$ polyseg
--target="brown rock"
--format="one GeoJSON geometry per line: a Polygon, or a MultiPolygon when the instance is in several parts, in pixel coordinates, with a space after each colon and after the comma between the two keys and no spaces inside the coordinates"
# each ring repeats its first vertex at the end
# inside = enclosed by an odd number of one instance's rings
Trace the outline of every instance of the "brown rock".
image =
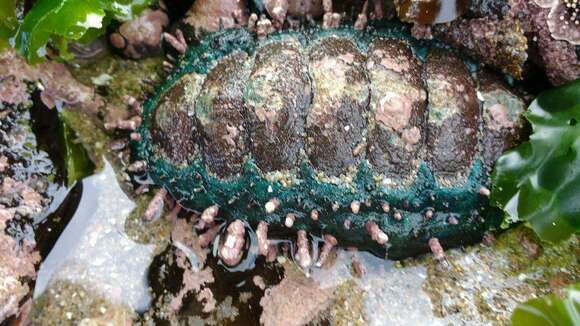
{"type": "Polygon", "coordinates": [[[329,289],[323,289],[319,288],[318,283],[295,269],[289,267],[285,269],[285,277],[279,284],[267,290],[260,302],[263,311],[259,321],[266,326],[292,326],[305,325],[330,306],[333,292],[329,289]]]}

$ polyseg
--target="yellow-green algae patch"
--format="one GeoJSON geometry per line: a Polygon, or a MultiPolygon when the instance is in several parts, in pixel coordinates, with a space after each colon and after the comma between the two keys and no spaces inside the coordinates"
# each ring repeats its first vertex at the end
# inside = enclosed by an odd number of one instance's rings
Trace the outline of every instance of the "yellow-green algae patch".
{"type": "Polygon", "coordinates": [[[135,201],[136,206],[126,218],[124,226],[124,231],[129,238],[137,243],[146,244],[156,244],[156,249],[155,251],[157,254],[163,250],[169,242],[171,230],[173,225],[172,221],[162,217],[169,212],[166,209],[161,212],[161,217],[149,223],[143,221],[142,217],[148,205],[152,198],[152,194],[145,194],[136,198],[135,201]]]}
{"type": "Polygon", "coordinates": [[[76,79],[86,85],[93,85],[98,86],[98,91],[108,98],[106,99],[113,104],[120,105],[125,105],[124,96],[129,95],[142,99],[145,98],[145,94],[154,90],[154,85],[159,82],[164,74],[162,68],[163,57],[150,58],[139,60],[128,60],[112,55],[105,55],[89,61],[77,60],[74,65],[69,69],[76,79]],[[95,84],[96,81],[99,85],[95,84]]]}
{"type": "Polygon", "coordinates": [[[368,318],[367,318],[364,304],[365,300],[365,291],[357,285],[355,281],[351,280],[348,280],[337,286],[334,290],[334,300],[327,312],[328,316],[327,319],[330,321],[331,325],[340,326],[361,326],[368,325],[368,318]]]}
{"type": "Polygon", "coordinates": [[[450,322],[489,323],[500,325],[509,325],[512,312],[518,304],[532,298],[560,290],[567,285],[580,281],[580,242],[577,236],[557,246],[541,242],[530,229],[522,226],[501,234],[491,247],[482,244],[468,248],[463,251],[455,250],[449,251],[445,261],[437,262],[430,256],[415,260],[404,261],[403,265],[425,264],[427,268],[427,278],[422,287],[429,295],[435,316],[450,322]]]}
{"type": "Polygon", "coordinates": [[[112,303],[109,299],[95,292],[91,291],[79,284],[68,281],[56,281],[52,286],[43,293],[40,297],[35,300],[29,317],[32,325],[131,325],[136,315],[132,309],[125,305],[112,303]]]}
{"type": "Polygon", "coordinates": [[[98,128],[98,123],[94,117],[82,111],[70,108],[66,108],[60,112],[60,118],[69,126],[74,130],[78,140],[79,140],[87,152],[88,155],[95,165],[97,170],[101,170],[103,167],[103,158],[108,150],[107,145],[111,138],[107,136],[102,129],[98,128]]]}

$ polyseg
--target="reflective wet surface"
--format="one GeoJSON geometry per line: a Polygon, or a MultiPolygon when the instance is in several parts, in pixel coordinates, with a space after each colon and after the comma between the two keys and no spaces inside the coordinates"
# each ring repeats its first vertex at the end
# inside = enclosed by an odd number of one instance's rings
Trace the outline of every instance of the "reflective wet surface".
{"type": "Polygon", "coordinates": [[[140,244],[130,239],[124,232],[125,220],[135,205],[117,185],[113,167],[107,162],[103,171],[82,181],[83,193],[75,213],[49,254],[43,262],[39,271],[34,294],[35,299],[41,295],[50,284],[58,280],[64,280],[75,283],[81,283],[100,294],[109,298],[112,302],[125,304],[137,311],[143,311],[147,309],[151,300],[146,279],[146,271],[152,260],[152,255],[155,245],[140,244]]]}
{"type": "MultiPolygon", "coordinates": [[[[512,255],[527,255],[526,248],[513,246],[525,239],[534,245],[536,240],[527,230],[517,229],[502,235],[493,248],[482,245],[449,251],[447,260],[438,263],[430,256],[398,262],[381,259],[369,253],[342,249],[334,251],[325,266],[303,271],[292,262],[292,255],[281,250],[274,261],[268,262],[263,258],[246,257],[246,262],[233,269],[224,267],[210,250],[195,250],[188,241],[177,241],[174,233],[173,243],[139,243],[127,234],[128,220],[137,205],[119,188],[113,167],[107,162],[103,171],[83,180],[83,192],[77,210],[40,268],[34,292],[38,311],[51,311],[50,307],[39,305],[49,293],[67,293],[65,284],[75,284],[83,288],[72,292],[106,299],[107,305],[122,307],[140,323],[171,324],[255,325],[260,322],[271,325],[307,320],[333,324],[350,323],[376,325],[422,324],[443,325],[462,323],[487,324],[498,318],[505,321],[516,304],[532,295],[543,293],[550,290],[537,282],[553,277],[564,277],[571,280],[578,277],[577,258],[561,256],[554,265],[545,266],[546,259],[553,264],[555,259],[541,255],[525,263],[512,255]],[[187,277],[196,284],[181,297],[182,303],[174,308],[176,295],[168,295],[168,291],[177,294],[186,287],[187,277]],[[292,306],[294,301],[307,307],[315,303],[320,309],[305,309],[301,312],[285,309],[286,304],[292,306]],[[184,269],[175,264],[181,250],[189,263],[184,269]],[[360,271],[353,265],[353,260],[359,264],[360,271]],[[273,312],[279,319],[270,317],[273,312]]],[[[560,248],[549,249],[545,252],[552,256],[578,244],[576,239],[560,248]]],[[[71,320],[97,318],[80,310],[71,312],[71,320]]],[[[63,316],[50,315],[44,317],[55,321],[63,316]]],[[[181,224],[183,217],[168,223],[181,224]]]]}

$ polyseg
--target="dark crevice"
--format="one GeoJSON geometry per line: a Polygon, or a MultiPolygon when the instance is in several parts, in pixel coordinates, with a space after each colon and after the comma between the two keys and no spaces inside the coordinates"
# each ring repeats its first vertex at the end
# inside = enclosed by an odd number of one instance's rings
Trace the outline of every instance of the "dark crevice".
{"type": "Polygon", "coordinates": [[[66,197],[56,210],[48,215],[42,222],[36,225],[36,229],[35,236],[38,250],[39,250],[42,260],[46,258],[56,243],[58,239],[76,212],[82,196],[83,188],[82,182],[77,182],[74,187],[70,190],[66,197]]]}
{"type": "Polygon", "coordinates": [[[55,183],[62,185],[66,183],[66,171],[64,159],[65,148],[61,141],[54,141],[59,138],[61,132],[57,108],[50,109],[43,104],[40,98],[40,91],[35,91],[32,95],[33,105],[30,109],[30,122],[31,128],[36,138],[38,150],[46,151],[55,168],[55,183]]]}

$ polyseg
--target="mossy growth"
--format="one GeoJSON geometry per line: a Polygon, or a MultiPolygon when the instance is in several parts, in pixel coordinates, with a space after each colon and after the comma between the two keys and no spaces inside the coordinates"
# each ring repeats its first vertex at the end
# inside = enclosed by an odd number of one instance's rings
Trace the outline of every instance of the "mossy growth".
{"type": "Polygon", "coordinates": [[[130,307],[112,302],[103,296],[88,289],[82,285],[69,281],[59,280],[51,284],[42,295],[35,299],[29,317],[30,320],[33,325],[103,325],[107,324],[124,325],[131,324],[136,317],[136,315],[130,307]]]}

